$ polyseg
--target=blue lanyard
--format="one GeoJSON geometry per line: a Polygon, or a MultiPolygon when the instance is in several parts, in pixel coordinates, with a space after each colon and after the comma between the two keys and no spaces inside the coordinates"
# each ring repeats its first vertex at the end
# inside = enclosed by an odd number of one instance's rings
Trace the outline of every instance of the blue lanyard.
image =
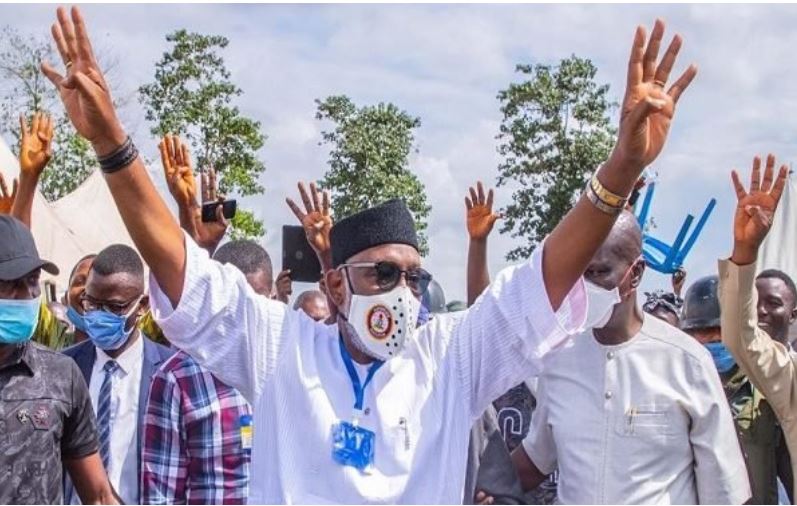
{"type": "Polygon", "coordinates": [[[354,408],[357,410],[362,410],[364,401],[364,395],[365,389],[368,385],[376,372],[384,363],[383,361],[376,361],[369,367],[365,381],[362,386],[357,372],[353,364],[353,361],[349,353],[344,344],[342,336],[339,339],[339,344],[341,355],[351,380],[354,392],[355,400],[354,408]]]}

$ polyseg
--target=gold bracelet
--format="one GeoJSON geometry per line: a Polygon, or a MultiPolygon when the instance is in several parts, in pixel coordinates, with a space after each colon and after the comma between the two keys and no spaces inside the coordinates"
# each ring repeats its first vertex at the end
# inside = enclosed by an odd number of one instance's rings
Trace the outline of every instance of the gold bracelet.
{"type": "Polygon", "coordinates": [[[606,189],[600,182],[595,173],[590,180],[589,185],[599,199],[611,207],[617,207],[624,208],[629,198],[620,196],[606,189]]]}
{"type": "Polygon", "coordinates": [[[619,207],[613,206],[601,200],[598,196],[594,191],[590,185],[588,185],[584,192],[590,202],[599,210],[611,216],[616,216],[620,214],[623,210],[625,206],[619,207]]]}

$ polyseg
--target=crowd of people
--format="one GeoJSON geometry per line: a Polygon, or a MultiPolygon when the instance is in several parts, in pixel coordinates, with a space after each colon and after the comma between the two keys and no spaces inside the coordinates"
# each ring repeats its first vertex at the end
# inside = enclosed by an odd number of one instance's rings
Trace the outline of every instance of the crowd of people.
{"type": "Polygon", "coordinates": [[[225,239],[229,224],[220,205],[213,221],[202,219],[202,203],[220,201],[213,169],[200,168],[199,185],[188,148],[177,135],[165,135],[159,146],[165,178],[179,212],[176,220],[152,182],[135,145],[119,121],[79,9],[59,9],[51,31],[66,72],[45,61],[41,68],[59,93],[73,126],[91,145],[134,247],[114,243],[65,267],[41,259],[30,229],[34,194],[52,153],[53,122],[44,111],[20,115],[19,180],[8,185],[0,178],[0,486],[3,504],[367,503],[581,503],[794,504],[793,452],[797,456],[797,356],[793,355],[788,330],[797,318],[797,287],[786,273],[757,265],[757,253],[770,228],[789,173],[772,157],[754,159],[748,187],[732,172],[737,199],[731,257],[719,262],[717,273],[686,285],[683,269],[673,277],[673,292],[637,293],[646,270],[641,229],[627,202],[643,171],[663,150],[679,99],[698,71],[692,64],[666,89],[682,42],[677,34],[659,59],[665,24],[657,20],[650,35],[638,26],[632,47],[616,147],[591,177],[578,201],[528,260],[489,277],[487,240],[499,215],[493,208],[494,191],[478,183],[464,197],[467,234],[467,307],[452,312],[433,295],[434,277],[422,267],[414,221],[403,200],[391,200],[334,222],[328,193],[299,182],[299,201],[286,199],[318,258],[323,274],[317,288],[297,295],[291,306],[291,272],[274,273],[271,257],[257,242],[225,239]],[[61,304],[42,302],[39,274],[72,269],[61,304]]]}

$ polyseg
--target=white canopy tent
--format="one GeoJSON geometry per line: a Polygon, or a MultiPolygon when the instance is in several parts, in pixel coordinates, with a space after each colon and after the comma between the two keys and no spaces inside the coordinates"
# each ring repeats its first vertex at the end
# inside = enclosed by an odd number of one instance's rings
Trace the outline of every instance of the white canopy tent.
{"type": "MultiPolygon", "coordinates": [[[[53,281],[60,291],[66,289],[70,270],[80,258],[89,253],[95,253],[111,244],[121,243],[133,246],[132,242],[126,230],[101,173],[97,171],[72,193],[53,203],[48,203],[38,191],[33,205],[32,230],[41,257],[55,263],[61,271],[57,277],[42,272],[43,281],[53,281]]],[[[0,172],[5,178],[10,189],[12,180],[19,174],[18,161],[4,141],[0,139],[0,172]]]]}

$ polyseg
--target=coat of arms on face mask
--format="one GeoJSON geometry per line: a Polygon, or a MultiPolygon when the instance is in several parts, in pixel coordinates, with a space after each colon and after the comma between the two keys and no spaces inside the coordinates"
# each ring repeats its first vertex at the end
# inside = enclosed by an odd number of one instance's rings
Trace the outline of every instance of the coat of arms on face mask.
{"type": "Polygon", "coordinates": [[[392,317],[390,311],[385,306],[377,305],[370,310],[367,316],[368,331],[375,339],[384,339],[389,336],[392,328],[392,317]]]}

